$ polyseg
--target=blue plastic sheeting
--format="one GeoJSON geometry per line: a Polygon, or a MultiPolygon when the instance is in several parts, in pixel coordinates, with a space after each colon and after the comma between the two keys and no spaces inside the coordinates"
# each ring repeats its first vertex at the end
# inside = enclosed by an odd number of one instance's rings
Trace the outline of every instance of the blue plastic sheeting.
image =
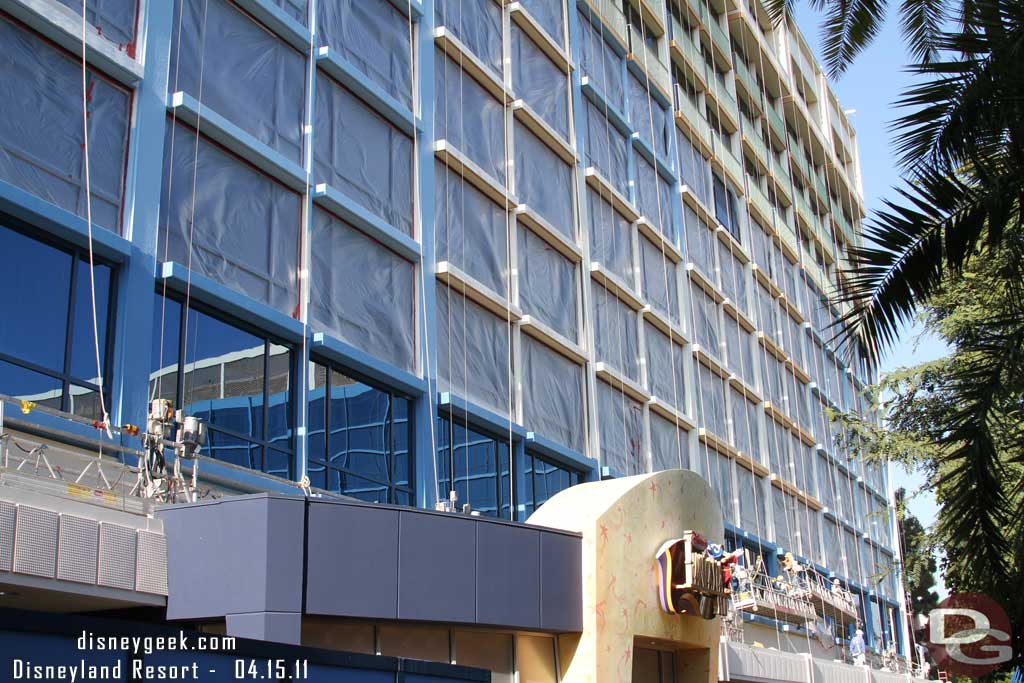
{"type": "Polygon", "coordinates": [[[694,358],[695,370],[695,375],[699,391],[699,403],[697,412],[701,425],[717,436],[724,439],[728,439],[728,430],[725,400],[725,387],[723,379],[694,358]]]}
{"type": "Polygon", "coordinates": [[[715,256],[715,235],[709,227],[686,202],[683,202],[683,219],[687,261],[696,264],[704,275],[716,283],[715,256]]]}
{"type": "Polygon", "coordinates": [[[501,78],[502,72],[502,15],[500,6],[492,0],[434,0],[435,26],[443,26],[453,34],[475,54],[495,75],[501,78]]]}
{"type": "Polygon", "coordinates": [[[585,165],[594,167],[622,194],[628,196],[629,183],[628,164],[628,140],[609,120],[601,109],[587,99],[584,114],[585,138],[584,153],[585,165]]]}
{"type": "Polygon", "coordinates": [[[314,211],[311,244],[312,263],[311,316],[314,326],[321,328],[353,346],[404,370],[415,372],[415,288],[413,264],[326,212],[318,209],[314,211]]]}
{"type": "Polygon", "coordinates": [[[736,504],[733,493],[732,474],[732,463],[731,459],[705,447],[704,450],[705,462],[701,465],[706,468],[704,475],[717,497],[723,514],[723,520],[729,523],[735,524],[736,520],[735,508],[736,504]]]}
{"type": "Polygon", "coordinates": [[[682,345],[676,341],[670,341],[669,336],[648,322],[644,322],[646,347],[648,386],[649,393],[660,401],[673,407],[681,412],[685,411],[686,392],[684,383],[685,361],[689,356],[682,345]]]}
{"type": "Polygon", "coordinates": [[[620,391],[602,381],[598,381],[596,390],[600,440],[601,466],[610,468],[616,473],[626,476],[648,472],[647,459],[642,450],[642,409],[641,405],[620,391]]]}
{"type": "Polygon", "coordinates": [[[329,2],[320,1],[317,5],[317,34],[321,45],[326,45],[354,65],[383,90],[411,109],[412,101],[411,35],[408,18],[387,0],[333,0],[329,2]]]}
{"type": "Polygon", "coordinates": [[[438,262],[449,262],[502,296],[508,297],[508,217],[504,208],[497,205],[462,177],[440,162],[435,162],[435,257],[438,262]]]}
{"type": "Polygon", "coordinates": [[[167,253],[157,253],[158,260],[177,262],[234,290],[266,304],[289,316],[294,316],[298,302],[297,278],[301,204],[299,196],[184,126],[168,125],[165,140],[163,190],[159,243],[168,242],[167,253]]]}
{"type": "Polygon", "coordinates": [[[554,41],[560,46],[564,45],[564,8],[562,0],[521,0],[521,3],[554,41]]]}
{"type": "Polygon", "coordinates": [[[603,200],[597,192],[588,186],[586,190],[591,260],[601,263],[609,270],[620,277],[631,287],[635,286],[635,268],[633,254],[632,225],[615,210],[611,204],[603,200]]]}
{"type": "Polygon", "coordinates": [[[586,448],[584,385],[583,369],[572,361],[527,335],[523,335],[521,343],[521,362],[523,377],[523,418],[525,427],[577,452],[584,452],[586,448]]]}
{"type": "Polygon", "coordinates": [[[509,415],[509,401],[509,331],[507,322],[442,284],[437,284],[438,376],[441,392],[450,391],[483,407],[503,415],[509,415]]]}
{"type": "Polygon", "coordinates": [[[604,362],[636,382],[640,382],[638,330],[638,314],[621,301],[612,292],[600,287],[594,287],[592,294],[592,318],[594,329],[596,360],[604,362]]]}
{"type": "Polygon", "coordinates": [[[692,145],[685,135],[677,135],[680,181],[706,206],[710,206],[710,168],[708,159],[692,145]]]}
{"type": "Polygon", "coordinates": [[[651,446],[651,459],[652,471],[660,471],[670,469],[691,469],[688,439],[688,432],[675,424],[675,421],[666,419],[651,411],[650,418],[651,446]]]}
{"type": "Polygon", "coordinates": [[[557,66],[517,25],[513,24],[511,28],[512,74],[514,90],[517,96],[522,98],[544,121],[565,138],[569,137],[568,112],[568,73],[557,66]]]}
{"type": "Polygon", "coordinates": [[[737,449],[748,455],[752,453],[754,444],[751,438],[756,426],[749,423],[750,416],[746,411],[747,406],[753,405],[746,400],[743,394],[730,386],[730,414],[732,419],[734,436],[733,443],[737,449]]]}
{"type": "Polygon", "coordinates": [[[326,183],[352,198],[372,213],[407,235],[411,235],[413,228],[413,143],[411,139],[346,89],[325,75],[317,74],[314,149],[314,175],[317,183],[326,183]]]}
{"type": "MultiPolygon", "coordinates": [[[[118,45],[122,49],[127,51],[134,57],[134,45],[138,0],[86,0],[86,21],[94,26],[96,31],[118,45]]],[[[83,2],[81,0],[57,0],[81,16],[83,2]]]]}
{"type": "Polygon", "coordinates": [[[172,31],[170,78],[168,82],[169,93],[183,91],[292,161],[300,163],[302,156],[302,124],[304,97],[305,63],[303,55],[275,36],[234,5],[224,0],[178,0],[175,16],[176,25],[172,31]]]}
{"type": "Polygon", "coordinates": [[[650,95],[647,86],[631,74],[629,80],[630,113],[633,126],[647,145],[660,156],[667,156],[669,148],[670,132],[670,116],[660,103],[650,95]]]}
{"type": "Polygon", "coordinates": [[[741,502],[740,507],[740,523],[741,527],[754,533],[763,538],[767,536],[767,521],[765,500],[766,496],[763,486],[763,478],[744,468],[736,470],[737,476],[737,496],[741,502]]]}
{"type": "Polygon", "coordinates": [[[580,52],[580,66],[582,74],[587,77],[612,105],[620,109],[623,107],[625,89],[623,84],[624,64],[623,60],[603,38],[600,30],[596,28],[585,14],[581,13],[579,18],[580,34],[579,48],[580,52]]]}
{"type": "Polygon", "coordinates": [[[306,0],[270,0],[273,4],[277,6],[288,16],[300,23],[301,25],[306,26],[308,19],[308,6],[306,0]]]}
{"type": "Polygon", "coordinates": [[[518,250],[519,302],[524,314],[535,316],[542,322],[572,341],[578,341],[578,320],[577,313],[578,291],[578,277],[576,265],[527,228],[520,226],[518,232],[518,250]]]}
{"type": "Polygon", "coordinates": [[[557,230],[575,242],[573,212],[573,175],[571,167],[520,123],[515,123],[515,169],[516,191],[519,201],[534,210],[557,230]]]}
{"type": "Polygon", "coordinates": [[[691,280],[690,285],[690,294],[692,313],[693,318],[691,328],[694,332],[695,341],[716,358],[721,355],[717,307],[714,300],[698,285],[691,280]]]}
{"type": "Polygon", "coordinates": [[[642,261],[642,282],[644,296],[655,310],[668,318],[677,325],[680,321],[680,312],[678,290],[677,267],[676,263],[662,253],[661,249],[650,242],[645,238],[639,238],[642,261]]]}
{"type": "MultiPolygon", "coordinates": [[[[87,214],[84,171],[81,62],[69,57],[35,35],[0,17],[0,122],[0,179],[29,192],[50,203],[84,218],[87,214]]],[[[124,189],[124,171],[127,153],[130,95],[89,68],[87,76],[90,190],[92,219],[97,226],[119,233],[124,189]]]]}
{"type": "Polygon", "coordinates": [[[505,144],[504,128],[505,124],[503,104],[494,97],[440,50],[435,50],[435,138],[447,140],[467,156],[502,185],[506,183],[505,144]]]}
{"type": "Polygon", "coordinates": [[[675,233],[673,225],[673,201],[674,197],[673,186],[658,173],[653,165],[640,155],[635,155],[636,183],[636,203],[637,207],[651,225],[668,238],[670,242],[675,242],[675,233]]]}

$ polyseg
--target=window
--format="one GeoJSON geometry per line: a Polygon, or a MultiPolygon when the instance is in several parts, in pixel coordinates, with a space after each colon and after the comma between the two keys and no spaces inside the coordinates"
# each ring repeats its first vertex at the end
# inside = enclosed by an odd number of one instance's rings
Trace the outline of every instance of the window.
{"type": "MultiPolygon", "coordinates": [[[[513,22],[511,26],[512,76],[515,91],[536,114],[564,138],[569,138],[568,84],[566,72],[553,63],[543,51],[513,22]]],[[[553,3],[543,2],[549,5],[553,3]]]]}
{"type": "MultiPolygon", "coordinates": [[[[0,392],[42,405],[92,419],[102,419],[92,323],[92,312],[88,257],[83,251],[71,248],[56,248],[0,224],[0,252],[3,256],[5,287],[0,305],[0,392]]],[[[111,312],[115,287],[113,267],[95,260],[96,305],[100,355],[100,371],[105,379],[109,376],[111,312]]]]}
{"type": "Polygon", "coordinates": [[[292,388],[292,351],[290,347],[276,343],[264,335],[212,316],[193,303],[187,310],[178,300],[156,294],[154,330],[164,330],[163,340],[154,338],[151,366],[151,394],[170,399],[188,415],[199,417],[207,423],[208,433],[203,452],[207,456],[243,467],[290,479],[295,477],[294,462],[292,388]]]}
{"type": "Polygon", "coordinates": [[[648,386],[648,390],[652,396],[682,412],[685,412],[686,394],[684,384],[684,360],[689,356],[680,343],[673,341],[659,329],[645,320],[644,324],[645,332],[648,386]]]}
{"type": "Polygon", "coordinates": [[[602,35],[601,20],[595,16],[593,24],[586,13],[581,10],[579,24],[581,32],[580,41],[580,66],[583,74],[608,100],[614,107],[621,108],[624,100],[623,61],[616,51],[605,41],[602,35]]]}
{"type": "Polygon", "coordinates": [[[526,452],[517,464],[516,519],[523,522],[538,508],[557,493],[581,482],[582,478],[579,472],[556,464],[540,456],[526,452]]]}
{"type": "Polygon", "coordinates": [[[709,162],[697,148],[692,145],[685,135],[677,135],[679,163],[681,181],[705,206],[709,205],[709,162]]]}
{"type": "Polygon", "coordinates": [[[691,305],[693,312],[692,328],[696,342],[702,346],[706,352],[717,359],[721,354],[717,304],[697,283],[690,281],[691,305]]]}
{"type": "Polygon", "coordinates": [[[684,202],[683,207],[684,227],[686,240],[687,260],[696,265],[700,272],[714,281],[716,276],[715,266],[716,262],[714,243],[715,239],[712,229],[684,202]]]}
{"type": "Polygon", "coordinates": [[[413,505],[411,433],[411,401],[406,398],[361,382],[334,368],[314,361],[310,366],[311,380],[307,395],[309,415],[308,436],[309,461],[307,470],[312,486],[370,502],[413,505]]]}
{"type": "Polygon", "coordinates": [[[595,353],[597,360],[605,362],[630,379],[636,382],[640,382],[639,361],[638,320],[637,313],[620,300],[610,290],[594,288],[592,300],[592,316],[595,340],[595,353]]]}
{"type": "Polygon", "coordinates": [[[634,158],[637,177],[636,182],[636,203],[638,208],[648,222],[671,242],[675,243],[676,237],[673,222],[673,216],[674,192],[671,184],[656,171],[655,167],[641,155],[637,154],[634,158]]]}
{"type": "MultiPolygon", "coordinates": [[[[136,15],[138,7],[136,0],[89,0],[86,4],[86,20],[95,27],[99,34],[118,44],[118,47],[128,52],[129,57],[135,57],[134,50],[136,15]]],[[[62,4],[70,8],[80,15],[82,10],[82,0],[57,0],[62,4]]]]}
{"type": "Polygon", "coordinates": [[[586,166],[596,168],[613,187],[625,196],[628,196],[629,179],[627,162],[628,154],[628,144],[626,138],[605,115],[604,111],[589,100],[585,100],[585,125],[584,156],[586,166]]]}
{"type": "Polygon", "coordinates": [[[523,0],[522,3],[532,16],[558,45],[562,46],[564,42],[564,29],[563,6],[562,0],[523,0]]]}
{"type": "Polygon", "coordinates": [[[483,515],[511,519],[511,499],[510,454],[508,442],[489,436],[467,425],[457,417],[439,417],[438,421],[437,448],[438,477],[441,494],[445,497],[452,489],[457,493],[456,504],[459,508],[466,504],[483,515]]]}
{"type": "Polygon", "coordinates": [[[585,386],[583,368],[542,343],[524,334],[520,342],[522,373],[523,422],[526,427],[555,442],[580,453],[585,451],[586,417],[585,386]]]}
{"type": "Polygon", "coordinates": [[[614,388],[602,381],[597,382],[597,403],[601,458],[601,466],[610,468],[614,474],[625,476],[643,473],[648,470],[642,446],[642,406],[618,389],[614,388]]]}
{"type": "MultiPolygon", "coordinates": [[[[446,140],[475,163],[501,185],[506,184],[506,165],[505,122],[503,105],[441,50],[437,49],[435,53],[435,138],[446,140]]],[[[492,3],[477,2],[465,4],[484,6],[492,3]]],[[[496,39],[496,46],[501,46],[500,36],[496,39]]]]}
{"type": "MultiPolygon", "coordinates": [[[[86,213],[81,98],[82,72],[80,59],[72,57],[0,15],[0,128],[0,179],[85,219],[86,213]]],[[[128,140],[130,94],[91,68],[87,70],[89,138],[90,195],[93,224],[115,232],[120,230],[128,140]]]]}
{"type": "Polygon", "coordinates": [[[258,23],[249,15],[228,0],[177,0],[175,4],[168,89],[170,93],[183,91],[288,159],[297,163],[301,163],[303,142],[302,133],[305,73],[305,60],[303,55],[258,23]]]}
{"type": "Polygon", "coordinates": [[[767,521],[763,478],[744,468],[740,468],[736,470],[737,480],[737,496],[739,503],[740,523],[743,528],[754,533],[759,537],[763,538],[767,536],[767,521]]]}
{"type": "Polygon", "coordinates": [[[734,508],[736,502],[733,494],[732,469],[733,460],[712,450],[707,450],[707,465],[710,469],[706,476],[711,487],[716,493],[723,515],[724,522],[736,523],[736,514],[734,508]]]}
{"type": "Polygon", "coordinates": [[[462,0],[436,0],[434,4],[435,25],[451,32],[491,69],[495,76],[501,77],[502,39],[502,18],[501,9],[496,3],[475,1],[469,3],[462,0]]]}
{"type": "Polygon", "coordinates": [[[663,105],[651,95],[647,87],[641,81],[631,74],[629,79],[630,91],[630,113],[633,127],[638,133],[640,137],[654,153],[663,157],[668,154],[670,131],[668,123],[669,117],[663,105]]]}
{"type": "Polygon", "coordinates": [[[651,411],[650,416],[651,446],[651,459],[652,471],[660,471],[670,469],[686,469],[691,468],[688,440],[689,436],[687,431],[677,425],[675,420],[668,420],[651,411]]]}
{"type": "Polygon", "coordinates": [[[592,188],[586,187],[588,205],[587,210],[590,232],[590,260],[602,263],[607,269],[622,278],[626,284],[633,287],[635,278],[633,254],[632,229],[631,223],[623,217],[592,188]]]}
{"type": "Polygon", "coordinates": [[[725,397],[725,384],[723,379],[709,368],[698,361],[694,357],[695,373],[698,382],[699,396],[698,412],[702,426],[715,435],[722,438],[728,438],[728,430],[725,397]]]}
{"type": "Polygon", "coordinates": [[[563,162],[559,156],[520,123],[515,122],[515,173],[516,193],[520,201],[532,209],[555,229],[572,240],[577,237],[573,217],[573,177],[572,168],[563,162]]]}
{"type": "Polygon", "coordinates": [[[656,246],[645,238],[641,237],[639,241],[642,260],[643,292],[645,297],[654,309],[676,324],[680,323],[680,313],[678,297],[677,269],[675,263],[656,246]]]}
{"type": "Polygon", "coordinates": [[[713,174],[713,182],[715,213],[717,219],[737,241],[741,241],[741,233],[742,217],[738,211],[738,204],[736,194],[733,189],[724,182],[717,174],[713,174]]]}

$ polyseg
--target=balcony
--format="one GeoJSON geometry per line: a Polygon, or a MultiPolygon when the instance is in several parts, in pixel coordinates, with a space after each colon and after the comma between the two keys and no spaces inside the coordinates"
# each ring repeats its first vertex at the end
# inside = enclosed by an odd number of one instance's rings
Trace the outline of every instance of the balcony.
{"type": "Polygon", "coordinates": [[[823,170],[816,170],[813,174],[813,180],[815,189],[819,197],[819,199],[826,207],[829,203],[829,197],[828,188],[824,178],[824,174],[823,170]]]}
{"type": "Polygon", "coordinates": [[[700,147],[710,157],[713,153],[712,134],[708,123],[704,116],[698,112],[697,108],[689,98],[680,85],[675,84],[675,97],[676,121],[680,123],[689,131],[691,140],[700,147]]]}
{"type": "Polygon", "coordinates": [[[776,136],[781,148],[785,146],[787,135],[786,127],[782,115],[770,103],[765,107],[765,111],[769,124],[770,131],[776,136]]]}
{"type": "Polygon", "coordinates": [[[714,75],[709,80],[709,87],[706,94],[711,101],[708,106],[713,108],[708,111],[714,112],[718,117],[726,130],[731,133],[737,131],[739,127],[738,106],[734,95],[729,91],[726,80],[723,74],[709,67],[709,71],[714,75]]]}
{"type": "Polygon", "coordinates": [[[758,126],[748,121],[744,116],[743,121],[742,142],[749,149],[752,159],[762,172],[766,173],[770,170],[769,155],[766,145],[759,135],[758,126]]]}
{"type": "Polygon", "coordinates": [[[715,157],[722,169],[729,177],[737,187],[742,187],[744,176],[742,166],[733,153],[731,149],[727,146],[718,138],[713,138],[713,146],[715,157]]]}
{"type": "Polygon", "coordinates": [[[710,34],[712,47],[713,47],[717,57],[721,60],[724,65],[731,65],[731,43],[729,37],[717,21],[713,18],[701,6],[701,17],[704,25],[710,34]]]}
{"type": "Polygon", "coordinates": [[[795,200],[794,203],[796,216],[808,230],[812,229],[814,224],[813,222],[814,214],[811,210],[809,205],[802,192],[794,191],[793,195],[795,200]]]}
{"type": "Polygon", "coordinates": [[[759,216],[764,223],[771,226],[773,222],[773,208],[767,197],[756,180],[748,175],[747,179],[748,199],[752,208],[759,216]]]}
{"type": "Polygon", "coordinates": [[[672,89],[672,79],[668,68],[660,59],[657,51],[649,46],[639,35],[635,35],[635,30],[628,31],[630,38],[630,53],[628,57],[637,64],[648,77],[653,85],[659,88],[666,100],[671,97],[672,89]]]}
{"type": "Polygon", "coordinates": [[[690,36],[690,32],[673,17],[672,22],[672,38],[670,44],[670,53],[680,67],[690,74],[701,87],[706,89],[708,84],[706,70],[707,68],[699,49],[690,36]]]}
{"type": "Polygon", "coordinates": [[[790,157],[793,163],[793,167],[800,173],[802,179],[807,183],[811,182],[811,174],[807,163],[803,156],[802,151],[790,149],[790,157]]]}
{"type": "Polygon", "coordinates": [[[733,64],[736,75],[736,84],[746,92],[748,98],[758,112],[764,111],[762,92],[761,86],[753,74],[741,59],[735,57],[733,64]]]}
{"type": "Polygon", "coordinates": [[[612,0],[582,0],[585,4],[623,46],[627,46],[627,20],[621,8],[621,4],[612,0]]]}

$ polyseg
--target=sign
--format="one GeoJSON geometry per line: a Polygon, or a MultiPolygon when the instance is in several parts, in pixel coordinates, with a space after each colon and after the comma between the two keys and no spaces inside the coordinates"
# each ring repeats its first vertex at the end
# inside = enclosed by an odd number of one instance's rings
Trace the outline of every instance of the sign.
{"type": "Polygon", "coordinates": [[[669,540],[662,544],[657,554],[660,605],[665,612],[676,614],[693,614],[710,620],[725,610],[725,602],[728,594],[723,575],[722,563],[706,553],[708,542],[696,532],[687,531],[682,538],[669,540]]]}
{"type": "Polygon", "coordinates": [[[963,676],[975,678],[987,675],[1012,659],[1010,620],[1002,607],[988,596],[978,593],[957,593],[949,596],[929,613],[928,648],[939,669],[963,676]]]}

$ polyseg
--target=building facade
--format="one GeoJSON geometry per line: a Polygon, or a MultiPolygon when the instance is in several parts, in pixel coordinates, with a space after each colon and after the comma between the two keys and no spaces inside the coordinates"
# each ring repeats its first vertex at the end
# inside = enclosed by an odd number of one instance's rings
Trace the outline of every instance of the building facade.
{"type": "MultiPolygon", "coordinates": [[[[87,422],[143,423],[151,397],[166,398],[209,425],[201,472],[220,492],[298,492],[306,481],[316,495],[431,509],[439,502],[522,523],[557,492],[583,482],[682,468],[700,473],[718,495],[728,547],[746,547],[773,576],[786,552],[853,592],[870,647],[905,652],[898,542],[885,467],[861,460],[830,414],[871,411],[863,392],[875,373],[856,348],[835,348],[830,329],[845,310],[830,300],[864,214],[855,132],[794,24],[773,25],[758,0],[176,0],[87,0],[84,32],[80,3],[70,0],[0,1],[0,236],[7,265],[0,336],[0,393],[23,408],[16,430],[79,446],[105,437],[87,422]]],[[[772,618],[748,614],[745,621],[769,632],[792,630],[772,618]]],[[[136,448],[139,440],[121,429],[115,441],[136,448]]],[[[854,622],[837,627],[839,638],[852,636],[854,622]]]]}

